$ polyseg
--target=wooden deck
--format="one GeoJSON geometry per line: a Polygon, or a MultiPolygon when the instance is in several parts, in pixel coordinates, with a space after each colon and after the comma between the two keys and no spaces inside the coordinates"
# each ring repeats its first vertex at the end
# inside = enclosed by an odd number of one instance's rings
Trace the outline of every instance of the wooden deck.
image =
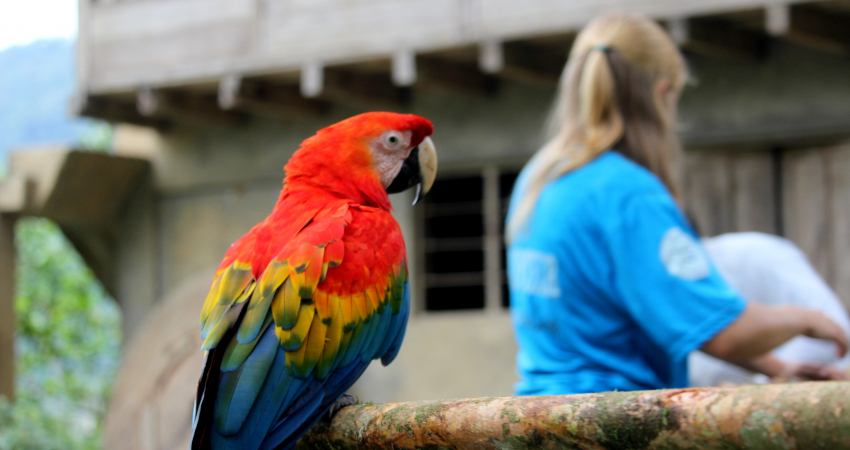
{"type": "Polygon", "coordinates": [[[199,121],[240,121],[240,114],[312,114],[324,112],[329,102],[360,101],[396,104],[405,102],[405,88],[433,83],[486,94],[495,77],[553,84],[564,64],[574,31],[600,13],[618,8],[642,12],[667,24],[676,41],[687,51],[722,58],[753,59],[762,56],[769,37],[792,40],[835,52],[850,51],[850,2],[845,0],[789,2],[785,0],[469,0],[331,0],[317,1],[271,0],[80,0],[80,22],[77,111],[85,115],[148,125],[163,125],[178,109],[199,121]]]}

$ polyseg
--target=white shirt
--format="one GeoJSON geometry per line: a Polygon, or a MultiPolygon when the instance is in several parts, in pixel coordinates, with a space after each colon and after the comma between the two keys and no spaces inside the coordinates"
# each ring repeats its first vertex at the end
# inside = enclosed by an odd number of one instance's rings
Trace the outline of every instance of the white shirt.
{"type": "MultiPolygon", "coordinates": [[[[703,238],[703,245],[724,279],[746,299],[766,305],[788,305],[820,311],[839,325],[850,335],[850,319],[846,310],[836,295],[816,272],[802,252],[789,240],[768,234],[753,232],[723,234],[713,238],[703,238]]],[[[766,378],[697,351],[689,356],[689,371],[691,386],[710,386],[722,383],[742,383],[765,382],[766,378]]],[[[836,344],[799,335],[773,351],[774,356],[783,361],[791,363],[808,363],[834,365],[841,369],[850,365],[850,354],[841,360],[837,356],[836,344]]]]}

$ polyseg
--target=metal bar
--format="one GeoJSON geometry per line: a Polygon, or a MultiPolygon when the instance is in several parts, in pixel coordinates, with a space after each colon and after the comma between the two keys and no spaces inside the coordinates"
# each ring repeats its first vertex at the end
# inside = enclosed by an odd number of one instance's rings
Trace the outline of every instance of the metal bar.
{"type": "Polygon", "coordinates": [[[502,280],[501,275],[501,242],[500,223],[499,172],[496,167],[491,165],[484,168],[482,175],[483,181],[483,207],[485,231],[484,244],[485,250],[484,254],[485,280],[485,309],[488,313],[495,314],[499,313],[501,309],[502,280]]]}
{"type": "Polygon", "coordinates": [[[342,409],[331,421],[320,422],[298,444],[298,449],[351,449],[355,448],[396,449],[432,448],[475,449],[500,449],[558,448],[573,449],[814,449],[850,449],[850,382],[805,383],[607,393],[563,396],[486,398],[386,404],[363,404],[342,409]]]}

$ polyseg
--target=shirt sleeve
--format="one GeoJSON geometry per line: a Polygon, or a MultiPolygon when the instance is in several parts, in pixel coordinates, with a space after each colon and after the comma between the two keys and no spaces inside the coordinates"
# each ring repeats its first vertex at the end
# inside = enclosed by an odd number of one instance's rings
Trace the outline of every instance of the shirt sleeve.
{"type": "Polygon", "coordinates": [[[721,277],[670,195],[665,191],[654,190],[630,195],[613,205],[611,228],[607,231],[613,265],[613,287],[625,308],[642,330],[674,360],[684,358],[733,322],[744,310],[745,302],[721,277]]]}

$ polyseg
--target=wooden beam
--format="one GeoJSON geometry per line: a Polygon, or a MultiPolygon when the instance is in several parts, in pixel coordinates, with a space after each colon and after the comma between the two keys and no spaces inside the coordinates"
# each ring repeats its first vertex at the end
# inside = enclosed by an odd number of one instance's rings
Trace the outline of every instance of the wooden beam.
{"type": "Polygon", "coordinates": [[[403,87],[408,87],[414,84],[417,78],[417,65],[416,56],[414,52],[407,50],[398,52],[393,55],[391,63],[391,74],[393,82],[396,86],[403,87]]]}
{"type": "Polygon", "coordinates": [[[451,61],[433,56],[420,55],[417,59],[421,79],[419,85],[426,86],[430,85],[439,86],[459,93],[479,95],[493,95],[498,92],[499,84],[499,79],[493,75],[482,73],[477,64],[473,62],[466,63],[451,61]]]}
{"type": "Polygon", "coordinates": [[[219,106],[217,95],[206,95],[186,91],[168,90],[155,90],[144,87],[137,91],[137,108],[139,115],[150,118],[155,117],[177,122],[181,122],[192,125],[207,126],[213,124],[239,125],[246,121],[246,115],[238,112],[222,110],[219,106]]]}
{"type": "Polygon", "coordinates": [[[14,236],[15,218],[6,214],[0,214],[0,395],[4,396],[10,401],[14,400],[15,389],[14,385],[15,373],[15,318],[14,303],[16,279],[15,275],[16,255],[14,236]]]}
{"type": "Polygon", "coordinates": [[[139,114],[137,107],[132,100],[117,96],[89,96],[85,97],[77,97],[78,102],[76,113],[82,116],[96,118],[118,123],[128,123],[155,128],[160,130],[164,130],[169,128],[173,125],[173,121],[160,117],[147,117],[139,114]]]}
{"type": "Polygon", "coordinates": [[[229,110],[236,106],[242,83],[242,76],[235,74],[229,74],[221,79],[219,83],[217,100],[220,108],[225,110],[229,110]]]}
{"type": "Polygon", "coordinates": [[[498,74],[502,77],[530,83],[547,85],[551,86],[557,83],[566,63],[570,45],[565,45],[561,47],[553,47],[519,41],[505,43],[503,47],[504,55],[504,69],[498,74]]]}
{"type": "Polygon", "coordinates": [[[478,63],[480,68],[484,73],[491,74],[496,74],[500,72],[504,69],[504,51],[502,42],[496,39],[489,39],[481,43],[479,47],[479,58],[478,63]]]}
{"type": "Polygon", "coordinates": [[[304,65],[301,70],[300,91],[303,96],[307,98],[312,98],[316,97],[322,93],[324,86],[324,68],[322,64],[317,62],[313,62],[304,65]]]}
{"type": "Polygon", "coordinates": [[[525,39],[579,28],[606,10],[625,9],[641,12],[652,18],[673,16],[694,17],[760,8],[770,5],[788,3],[792,0],[690,0],[684,1],[632,0],[546,0],[524,1],[492,0],[389,2],[385,0],[333,1],[319,13],[314,7],[276,6],[279,2],[259,2],[255,0],[171,0],[167,1],[115,1],[108,5],[101,1],[89,2],[90,29],[97,30],[88,36],[88,51],[94,64],[85,83],[92,93],[126,92],[139,86],[188,85],[208,82],[236,71],[244,73],[281,73],[297,70],[314,61],[330,64],[350,63],[375,58],[389,58],[399,45],[412,49],[452,49],[490,38],[525,39]],[[169,17],[167,24],[156,20],[140,21],[140,17],[169,17]],[[132,56],[132,65],[127,62],[128,54],[132,56]],[[268,8],[257,8],[268,3],[268,8]]]}
{"type": "Polygon", "coordinates": [[[759,60],[765,58],[767,53],[768,37],[760,32],[739,27],[730,21],[716,18],[676,18],[667,22],[671,35],[676,43],[684,50],[700,55],[718,58],[741,60],[759,60]]]}
{"type": "Polygon", "coordinates": [[[330,104],[326,101],[304,97],[297,86],[285,85],[258,78],[252,79],[243,79],[239,76],[222,79],[219,86],[218,103],[222,109],[240,111],[254,115],[276,118],[289,118],[306,115],[315,116],[326,113],[330,108],[330,104]]]}
{"type": "Polygon", "coordinates": [[[807,4],[796,4],[789,6],[790,10],[788,24],[785,30],[778,30],[778,35],[793,41],[827,51],[844,54],[850,53],[850,14],[833,10],[828,11],[815,5],[807,4]]]}
{"type": "Polygon", "coordinates": [[[334,67],[324,69],[324,86],[321,97],[327,101],[347,103],[370,108],[381,106],[402,107],[409,104],[411,97],[410,88],[395,86],[389,73],[361,73],[345,68],[334,67]]]}
{"type": "Polygon", "coordinates": [[[785,4],[768,6],[765,10],[765,28],[770,36],[779,36],[787,34],[790,27],[790,5],[785,4]]]}

